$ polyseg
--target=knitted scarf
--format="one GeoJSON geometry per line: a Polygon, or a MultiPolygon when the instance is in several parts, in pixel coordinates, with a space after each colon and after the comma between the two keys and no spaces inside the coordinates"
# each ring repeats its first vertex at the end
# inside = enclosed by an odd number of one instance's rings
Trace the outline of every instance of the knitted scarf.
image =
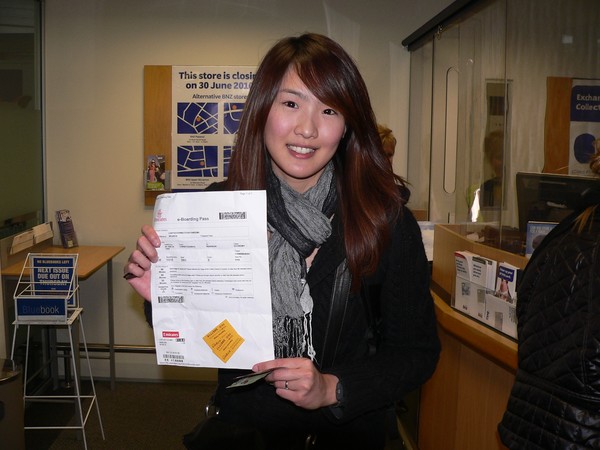
{"type": "Polygon", "coordinates": [[[335,210],[337,199],[333,163],[329,162],[317,184],[302,194],[295,191],[282,180],[278,179],[269,167],[267,178],[267,206],[268,228],[271,233],[269,241],[269,254],[275,354],[276,358],[293,357],[309,357],[314,360],[315,353],[312,342],[312,318],[313,302],[306,279],[307,269],[305,259],[331,235],[331,217],[335,210]]]}

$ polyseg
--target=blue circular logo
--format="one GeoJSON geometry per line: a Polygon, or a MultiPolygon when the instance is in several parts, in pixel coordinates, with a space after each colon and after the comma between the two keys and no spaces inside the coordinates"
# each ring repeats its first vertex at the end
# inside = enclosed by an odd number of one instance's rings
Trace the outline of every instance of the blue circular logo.
{"type": "Polygon", "coordinates": [[[578,163],[587,164],[595,153],[595,149],[594,145],[595,137],[587,132],[576,137],[574,143],[574,155],[578,163]]]}

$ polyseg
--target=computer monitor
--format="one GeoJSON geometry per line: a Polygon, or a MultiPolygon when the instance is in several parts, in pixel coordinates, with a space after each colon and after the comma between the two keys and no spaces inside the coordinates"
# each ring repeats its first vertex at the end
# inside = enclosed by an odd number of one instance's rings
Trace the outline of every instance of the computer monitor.
{"type": "Polygon", "coordinates": [[[527,222],[531,221],[546,222],[559,222],[571,213],[582,207],[583,203],[581,194],[587,189],[600,187],[600,180],[595,177],[590,177],[556,174],[518,172],[516,176],[516,187],[518,210],[519,230],[525,234],[527,230],[527,222]]]}

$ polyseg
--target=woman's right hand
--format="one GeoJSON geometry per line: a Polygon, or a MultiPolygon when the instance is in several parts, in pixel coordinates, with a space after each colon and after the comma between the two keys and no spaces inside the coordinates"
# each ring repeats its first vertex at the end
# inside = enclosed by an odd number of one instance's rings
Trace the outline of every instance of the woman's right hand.
{"type": "Polygon", "coordinates": [[[124,269],[128,283],[133,287],[135,291],[148,301],[150,301],[151,297],[150,269],[152,264],[158,261],[158,253],[156,249],[160,246],[160,239],[154,228],[145,224],[142,228],[142,235],[138,238],[136,249],[132,252],[124,269]]]}

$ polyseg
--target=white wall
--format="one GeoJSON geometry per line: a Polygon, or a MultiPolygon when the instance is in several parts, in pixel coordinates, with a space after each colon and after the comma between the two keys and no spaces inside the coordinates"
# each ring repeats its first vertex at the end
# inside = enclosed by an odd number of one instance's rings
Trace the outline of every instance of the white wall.
{"type": "MultiPolygon", "coordinates": [[[[45,2],[45,98],[48,214],[51,219],[56,209],[71,209],[80,244],[86,245],[123,245],[127,249],[116,258],[114,267],[115,331],[117,344],[152,344],[152,335],[143,318],[141,301],[121,278],[124,261],[134,248],[141,224],[151,222],[151,208],[145,207],[142,187],[143,149],[143,65],[255,65],[275,40],[286,35],[312,31],[329,35],[343,44],[356,59],[369,88],[378,119],[393,128],[399,140],[395,170],[405,176],[408,99],[409,53],[400,45],[403,39],[452,2],[448,0],[374,0],[368,2],[340,0],[321,1],[273,0],[220,1],[174,0],[52,0],[45,2]]],[[[83,283],[81,289],[88,342],[107,342],[105,283],[106,271],[102,270],[83,283]]],[[[173,370],[156,366],[154,355],[117,354],[117,378],[197,378],[213,375],[193,369],[173,370]]],[[[96,376],[108,376],[108,362],[94,360],[96,376]]]]}

